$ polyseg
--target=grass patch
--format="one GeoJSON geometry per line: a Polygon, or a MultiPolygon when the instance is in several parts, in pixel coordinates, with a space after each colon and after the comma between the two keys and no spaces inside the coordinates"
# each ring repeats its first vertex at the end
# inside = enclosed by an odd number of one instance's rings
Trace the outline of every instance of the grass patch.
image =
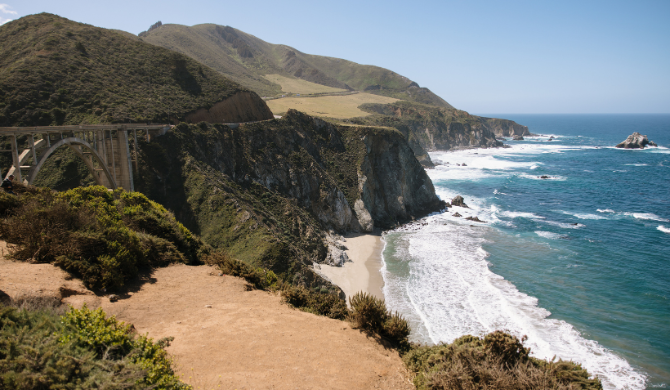
{"type": "Polygon", "coordinates": [[[343,119],[366,116],[370,114],[357,108],[361,105],[370,103],[381,104],[395,103],[398,99],[361,92],[348,95],[336,96],[306,97],[292,97],[270,100],[266,102],[274,115],[283,115],[290,109],[295,109],[313,116],[337,118],[343,119]]]}
{"type": "Polygon", "coordinates": [[[269,81],[280,85],[282,89],[282,92],[290,93],[305,94],[331,93],[338,92],[347,92],[346,89],[335,88],[326,86],[295,78],[288,77],[278,74],[270,74],[262,76],[269,81]]]}

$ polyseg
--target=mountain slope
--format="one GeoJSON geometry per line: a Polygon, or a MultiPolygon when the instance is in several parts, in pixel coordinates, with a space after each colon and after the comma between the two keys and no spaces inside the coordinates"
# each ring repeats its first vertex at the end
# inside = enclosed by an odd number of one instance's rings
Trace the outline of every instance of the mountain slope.
{"type": "Polygon", "coordinates": [[[170,51],[114,31],[74,22],[52,14],[38,14],[15,20],[0,27],[0,45],[2,52],[0,59],[0,126],[21,126],[150,121],[186,120],[188,115],[202,108],[208,109],[220,102],[238,95],[248,103],[248,112],[231,114],[225,121],[229,122],[270,119],[272,114],[262,100],[254,93],[185,55],[170,51]]]}
{"type": "Polygon", "coordinates": [[[142,34],[143,41],[171,49],[190,56],[264,96],[274,96],[281,92],[281,87],[261,77],[268,74],[278,74],[296,78],[335,88],[356,90],[444,107],[451,107],[448,103],[427,89],[420,87],[409,79],[394,72],[377,66],[363,65],[342,59],[306,54],[286,45],[271,44],[253,36],[231,27],[211,24],[203,24],[190,27],[180,25],[168,24],[142,34]]]}

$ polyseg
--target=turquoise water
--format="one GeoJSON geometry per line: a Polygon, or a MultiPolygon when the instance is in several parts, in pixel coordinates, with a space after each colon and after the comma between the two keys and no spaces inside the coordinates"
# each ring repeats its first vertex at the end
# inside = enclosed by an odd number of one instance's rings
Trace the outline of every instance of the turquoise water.
{"type": "Polygon", "coordinates": [[[385,234],[385,294],[388,305],[404,314],[412,322],[412,339],[428,343],[449,342],[464,334],[483,334],[499,328],[527,337],[534,355],[545,358],[557,357],[577,361],[602,379],[606,388],[667,388],[670,384],[670,115],[498,115],[528,126],[531,132],[556,137],[550,142],[547,136],[507,142],[512,148],[431,153],[431,159],[440,164],[429,172],[438,193],[445,201],[462,194],[470,208],[455,208],[385,234]],[[633,151],[612,148],[634,131],[650,136],[660,147],[633,151]],[[482,224],[451,216],[456,211],[465,216],[476,216],[487,222],[482,224]]]}

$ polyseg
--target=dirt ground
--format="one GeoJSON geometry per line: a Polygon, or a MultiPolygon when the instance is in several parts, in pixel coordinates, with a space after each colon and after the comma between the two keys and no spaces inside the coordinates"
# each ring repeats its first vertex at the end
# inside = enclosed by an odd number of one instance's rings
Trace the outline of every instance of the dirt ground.
{"type": "MultiPolygon", "coordinates": [[[[278,295],[262,291],[247,291],[245,280],[228,276],[221,276],[213,267],[176,265],[156,270],[148,281],[130,288],[130,292],[120,295],[119,301],[112,303],[107,297],[93,295],[77,279],[67,280],[67,274],[53,265],[12,262],[3,257],[0,261],[0,290],[11,297],[23,295],[45,295],[58,296],[65,302],[76,307],[86,302],[89,307],[102,307],[109,314],[134,325],[137,331],[156,339],[171,336],[175,338],[168,350],[175,360],[181,379],[199,389],[413,389],[398,353],[383,346],[350,326],[348,322],[334,320],[293,309],[282,303],[278,295]]],[[[7,252],[2,242],[0,252],[7,252]]]]}

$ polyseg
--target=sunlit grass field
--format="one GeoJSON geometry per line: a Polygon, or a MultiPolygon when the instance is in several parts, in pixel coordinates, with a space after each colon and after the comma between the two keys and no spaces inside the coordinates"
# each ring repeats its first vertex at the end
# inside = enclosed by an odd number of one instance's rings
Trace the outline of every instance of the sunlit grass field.
{"type": "Polygon", "coordinates": [[[351,95],[337,96],[307,97],[297,97],[283,98],[266,101],[274,115],[282,115],[292,108],[310,115],[343,119],[366,116],[370,114],[359,109],[359,106],[366,103],[371,103],[386,104],[398,101],[398,99],[366,93],[356,93],[351,95]]]}
{"type": "Polygon", "coordinates": [[[291,78],[277,74],[270,74],[262,76],[269,81],[280,85],[283,92],[289,93],[304,94],[326,93],[341,92],[347,92],[343,89],[335,88],[322,85],[299,79],[291,78]]]}

